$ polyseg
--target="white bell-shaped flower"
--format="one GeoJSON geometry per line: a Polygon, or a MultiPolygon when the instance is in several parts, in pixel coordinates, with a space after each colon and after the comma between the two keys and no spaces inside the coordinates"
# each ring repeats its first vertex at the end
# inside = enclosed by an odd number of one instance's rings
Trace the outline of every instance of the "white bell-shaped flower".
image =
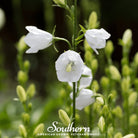
{"type": "Polygon", "coordinates": [[[38,51],[48,47],[52,44],[52,40],[53,38],[52,34],[51,34],[47,32],[37,28],[38,27],[32,26],[26,26],[26,28],[29,32],[24,39],[25,43],[30,47],[26,52],[27,53],[37,53],[38,51]]]}
{"type": "MultiPolygon", "coordinates": [[[[78,86],[79,88],[79,90],[83,88],[85,88],[89,86],[90,86],[93,76],[92,78],[92,72],[90,68],[88,68],[85,64],[84,67],[82,75],[79,81],[79,86],[76,85],[76,90],[78,86]]],[[[71,82],[67,83],[72,87],[73,87],[73,83],[71,82]]]]}
{"type": "MultiPolygon", "coordinates": [[[[82,89],[79,93],[78,97],[76,97],[76,109],[81,110],[87,106],[93,103],[95,100],[93,97],[92,99],[93,93],[94,92],[88,89],[82,89]]],[[[73,93],[70,94],[71,99],[73,99],[73,93]]]]}
{"type": "Polygon", "coordinates": [[[82,75],[82,76],[79,83],[79,89],[85,88],[89,86],[90,86],[92,79],[92,72],[90,68],[89,68],[85,65],[82,75]],[[84,75],[84,76],[83,77],[83,75],[84,75]]]}
{"type": "Polygon", "coordinates": [[[67,51],[60,55],[55,64],[56,68],[57,77],[59,81],[64,82],[77,82],[80,78],[83,72],[84,66],[84,64],[80,56],[77,52],[70,50],[67,51]]]}
{"type": "Polygon", "coordinates": [[[95,29],[87,30],[85,34],[85,37],[88,43],[91,47],[96,53],[97,55],[98,53],[97,49],[100,49],[105,47],[106,43],[106,39],[108,39],[111,35],[106,31],[102,28],[100,29],[95,29]]]}

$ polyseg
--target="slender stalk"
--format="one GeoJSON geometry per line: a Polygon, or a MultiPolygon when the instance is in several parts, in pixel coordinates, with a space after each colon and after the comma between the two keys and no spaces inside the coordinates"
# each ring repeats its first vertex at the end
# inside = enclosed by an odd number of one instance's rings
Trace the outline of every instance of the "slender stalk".
{"type": "Polygon", "coordinates": [[[75,101],[76,95],[75,88],[76,90],[75,86],[76,88],[76,84],[77,83],[73,82],[73,127],[75,127],[76,119],[75,121],[75,116],[76,110],[75,112],[76,108],[76,104],[75,101]]]}
{"type": "MultiPolygon", "coordinates": [[[[90,105],[89,108],[89,121],[90,133],[92,130],[92,105],[90,105]]],[[[91,134],[90,136],[89,134],[89,138],[92,138],[91,134]]]]}

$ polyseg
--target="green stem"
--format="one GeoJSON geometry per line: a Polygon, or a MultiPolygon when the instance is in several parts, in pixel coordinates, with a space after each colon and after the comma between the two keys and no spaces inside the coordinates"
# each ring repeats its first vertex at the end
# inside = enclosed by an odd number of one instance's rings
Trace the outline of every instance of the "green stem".
{"type": "MultiPolygon", "coordinates": [[[[90,133],[92,130],[92,105],[90,105],[89,108],[89,121],[90,133]]],[[[91,134],[90,136],[89,134],[89,138],[92,138],[91,134]]]]}
{"type": "Polygon", "coordinates": [[[75,127],[76,120],[75,119],[75,115],[76,111],[75,113],[76,107],[76,100],[75,102],[76,95],[76,91],[75,93],[76,88],[74,87],[76,87],[76,83],[74,81],[73,84],[73,127],[75,127]]]}
{"type": "Polygon", "coordinates": [[[68,45],[71,50],[71,45],[69,41],[67,39],[58,37],[54,37],[52,38],[56,41],[60,40],[65,41],[68,45]]]}

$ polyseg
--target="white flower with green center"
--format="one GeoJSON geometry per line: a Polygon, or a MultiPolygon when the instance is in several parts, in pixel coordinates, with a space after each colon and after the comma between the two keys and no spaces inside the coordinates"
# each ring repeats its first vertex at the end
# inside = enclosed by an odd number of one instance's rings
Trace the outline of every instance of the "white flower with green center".
{"type": "Polygon", "coordinates": [[[106,45],[106,39],[108,39],[111,35],[106,31],[102,28],[100,29],[95,29],[87,30],[85,33],[85,37],[87,41],[90,46],[96,53],[97,55],[98,53],[97,49],[100,49],[105,47],[106,45]]]}
{"type": "MultiPolygon", "coordinates": [[[[92,99],[93,93],[94,92],[88,89],[82,89],[79,93],[79,94],[76,98],[76,109],[81,110],[87,106],[93,103],[95,100],[93,97],[92,99]]],[[[73,93],[70,94],[71,99],[73,99],[73,93]]]]}
{"type": "Polygon", "coordinates": [[[84,66],[84,64],[80,56],[77,52],[70,50],[67,51],[60,55],[55,64],[56,68],[57,77],[59,81],[64,82],[77,82],[80,78],[83,72],[84,66]]]}
{"type": "Polygon", "coordinates": [[[38,27],[32,26],[26,26],[26,28],[29,32],[24,39],[25,43],[30,47],[26,52],[27,53],[36,53],[40,50],[44,49],[48,47],[52,44],[53,37],[52,34],[51,34],[47,32],[37,28],[38,27]]]}

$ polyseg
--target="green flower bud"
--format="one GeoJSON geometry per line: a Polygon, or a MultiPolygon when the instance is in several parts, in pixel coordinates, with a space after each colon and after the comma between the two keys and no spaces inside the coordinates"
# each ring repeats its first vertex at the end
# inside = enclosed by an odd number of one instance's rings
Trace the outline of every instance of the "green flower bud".
{"type": "Polygon", "coordinates": [[[37,136],[37,134],[43,133],[44,129],[44,124],[42,123],[38,125],[35,129],[33,133],[34,136],[37,136]]]}
{"type": "Polygon", "coordinates": [[[90,62],[91,64],[92,58],[92,53],[90,51],[86,51],[84,57],[85,55],[85,58],[86,62],[90,62]]]}
{"type": "Polygon", "coordinates": [[[17,94],[21,102],[25,102],[26,100],[26,93],[23,87],[19,85],[18,85],[16,89],[17,94]]]}
{"type": "Polygon", "coordinates": [[[129,134],[123,137],[124,138],[135,138],[135,135],[133,134],[129,134]]]}
{"type": "Polygon", "coordinates": [[[20,84],[22,84],[26,83],[28,79],[28,75],[24,72],[20,70],[18,73],[17,77],[20,84]]]}
{"type": "Polygon", "coordinates": [[[138,90],[138,78],[136,78],[134,82],[135,88],[137,92],[138,90]]]}
{"type": "Polygon", "coordinates": [[[119,132],[115,134],[114,138],[122,138],[122,133],[119,132]]]}
{"type": "Polygon", "coordinates": [[[96,93],[99,89],[99,85],[97,80],[94,80],[92,83],[91,89],[95,91],[96,93]]]}
{"type": "Polygon", "coordinates": [[[27,138],[27,132],[25,127],[23,126],[25,125],[20,125],[19,128],[19,133],[23,138],[27,138]]]}
{"type": "Polygon", "coordinates": [[[77,123],[80,119],[80,116],[77,112],[75,115],[76,122],[77,120],[77,123]]]}
{"type": "Polygon", "coordinates": [[[122,69],[122,73],[124,77],[126,77],[130,75],[130,69],[128,65],[124,65],[122,69]]]}
{"type": "Polygon", "coordinates": [[[17,50],[20,52],[24,52],[26,49],[26,45],[24,41],[25,36],[22,36],[19,41],[17,45],[17,50]]]}
{"type": "Polygon", "coordinates": [[[31,98],[35,95],[36,88],[35,90],[35,85],[33,84],[31,84],[27,90],[27,95],[30,99],[31,98]]]}
{"type": "Polygon", "coordinates": [[[23,121],[25,124],[29,124],[30,120],[30,115],[27,113],[23,113],[22,116],[23,121]]]}
{"type": "Polygon", "coordinates": [[[94,102],[96,103],[93,103],[93,109],[96,113],[100,115],[101,113],[101,104],[97,103],[99,102],[94,102]]]}
{"type": "Polygon", "coordinates": [[[112,100],[115,101],[117,97],[117,91],[115,90],[111,90],[110,92],[112,95],[112,100]]]}
{"type": "Polygon", "coordinates": [[[67,114],[64,110],[61,109],[58,111],[59,117],[62,123],[66,126],[68,126],[70,123],[71,122],[70,119],[67,114]]]}
{"type": "Polygon", "coordinates": [[[29,103],[28,106],[29,111],[33,110],[32,109],[32,103],[29,103]]]}
{"type": "Polygon", "coordinates": [[[137,52],[134,57],[134,62],[137,67],[138,65],[138,52],[137,52]]]}
{"type": "Polygon", "coordinates": [[[56,4],[61,7],[65,7],[66,5],[65,0],[53,0],[55,3],[56,4]]]}
{"type": "Polygon", "coordinates": [[[87,114],[89,114],[89,106],[88,106],[84,108],[84,112],[87,114]]]}
{"type": "Polygon", "coordinates": [[[24,67],[25,71],[27,71],[28,72],[30,68],[30,63],[27,59],[25,62],[24,60],[24,67]]]}
{"type": "Polygon", "coordinates": [[[126,57],[123,57],[123,59],[121,61],[122,66],[126,65],[126,63],[127,65],[129,61],[128,60],[126,57]]]}
{"type": "Polygon", "coordinates": [[[120,106],[116,106],[112,111],[112,114],[118,118],[122,118],[123,116],[122,110],[120,106]]]}
{"type": "Polygon", "coordinates": [[[114,132],[114,128],[113,127],[109,127],[108,130],[108,138],[112,138],[114,132]]]}
{"type": "Polygon", "coordinates": [[[85,51],[91,51],[91,48],[85,38],[84,45],[85,51]]]}
{"type": "Polygon", "coordinates": [[[91,62],[91,68],[93,73],[95,73],[97,71],[98,67],[98,60],[97,59],[93,59],[91,62]]]}
{"type": "Polygon", "coordinates": [[[3,26],[4,26],[5,22],[6,18],[5,20],[5,15],[4,11],[0,8],[0,31],[3,26]]]}
{"type": "Polygon", "coordinates": [[[126,45],[131,45],[132,41],[132,31],[129,29],[128,29],[124,32],[122,40],[125,46],[126,45]]]}
{"type": "Polygon", "coordinates": [[[138,125],[137,124],[137,115],[136,114],[132,114],[129,118],[129,122],[130,126],[138,125]]]}
{"type": "Polygon", "coordinates": [[[100,104],[100,105],[104,105],[104,101],[102,97],[97,97],[96,100],[96,102],[100,104]]]}
{"type": "Polygon", "coordinates": [[[100,81],[100,83],[103,89],[107,90],[109,87],[109,85],[110,81],[108,77],[103,76],[100,81]]]}
{"type": "Polygon", "coordinates": [[[109,72],[111,79],[118,81],[122,80],[121,79],[121,76],[119,71],[118,70],[115,66],[111,65],[109,68],[109,72]]]}
{"type": "Polygon", "coordinates": [[[98,122],[98,126],[101,132],[103,133],[105,129],[105,120],[103,116],[101,116],[98,122]]]}
{"type": "Polygon", "coordinates": [[[105,48],[105,53],[108,58],[110,58],[112,54],[114,49],[112,41],[108,40],[105,48]]]}
{"type": "Polygon", "coordinates": [[[137,92],[133,92],[129,95],[128,102],[129,106],[132,107],[136,104],[138,94],[137,96],[137,92]]]}
{"type": "Polygon", "coordinates": [[[60,97],[63,97],[63,99],[66,95],[65,89],[62,88],[60,91],[60,97]]]}
{"type": "Polygon", "coordinates": [[[122,92],[127,93],[129,91],[130,85],[130,77],[126,77],[128,78],[124,78],[121,83],[122,92]]]}
{"type": "Polygon", "coordinates": [[[92,29],[97,28],[97,14],[94,10],[93,13],[92,11],[89,17],[89,25],[88,29],[92,29]]]}
{"type": "Polygon", "coordinates": [[[104,117],[108,116],[109,112],[109,110],[108,105],[104,105],[102,110],[102,114],[104,117]]]}

